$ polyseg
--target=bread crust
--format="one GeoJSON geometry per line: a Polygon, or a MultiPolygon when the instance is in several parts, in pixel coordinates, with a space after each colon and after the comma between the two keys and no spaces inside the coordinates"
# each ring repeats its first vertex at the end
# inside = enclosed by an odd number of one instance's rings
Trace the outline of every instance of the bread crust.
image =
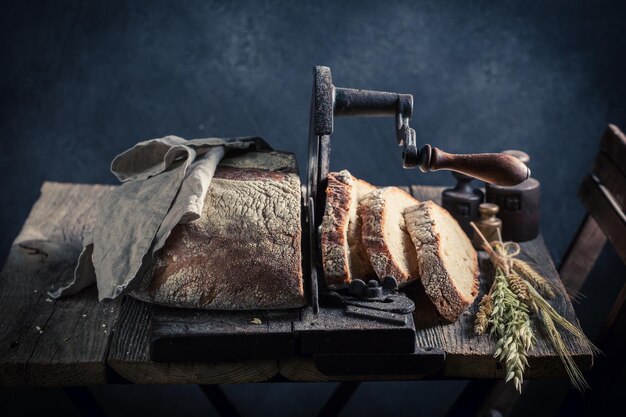
{"type": "Polygon", "coordinates": [[[351,281],[349,254],[348,231],[350,216],[350,210],[353,203],[354,193],[354,183],[353,178],[348,171],[342,171],[338,173],[329,173],[326,191],[326,203],[325,212],[321,226],[321,243],[322,261],[326,285],[331,288],[342,288],[347,286],[351,281]]]}
{"type": "Polygon", "coordinates": [[[415,252],[408,237],[408,233],[404,225],[400,225],[399,233],[404,234],[409,247],[404,249],[409,251],[410,255],[408,270],[400,265],[390,246],[385,234],[385,220],[391,210],[404,210],[388,203],[385,193],[397,193],[399,197],[405,201],[407,206],[412,205],[417,205],[419,202],[406,192],[396,187],[387,187],[370,193],[358,206],[358,212],[362,222],[362,241],[370,260],[371,264],[379,279],[389,276],[395,277],[400,287],[419,278],[415,252]]]}
{"type": "Polygon", "coordinates": [[[369,193],[376,190],[376,187],[365,181],[355,178],[346,170],[329,173],[326,192],[327,200],[321,228],[321,250],[325,281],[328,287],[334,289],[346,288],[352,280],[357,278],[366,280],[375,277],[375,273],[370,263],[361,239],[361,222],[357,212],[357,207],[359,200],[369,193]]]}
{"type": "Polygon", "coordinates": [[[224,159],[217,168],[205,200],[205,204],[200,218],[190,223],[176,225],[163,248],[158,252],[152,276],[145,280],[130,294],[138,298],[159,304],[188,308],[231,310],[293,308],[305,305],[302,274],[301,225],[301,187],[294,155],[278,152],[251,152],[224,159]]]}
{"type": "MultiPolygon", "coordinates": [[[[478,293],[479,283],[479,271],[476,252],[472,247],[471,243],[458,224],[447,211],[431,201],[427,201],[406,210],[405,219],[409,233],[418,253],[418,263],[420,278],[426,293],[438,311],[446,320],[455,321],[467,307],[473,303],[478,293]],[[470,254],[471,258],[469,262],[472,267],[467,277],[456,277],[460,279],[471,279],[471,291],[469,295],[465,295],[457,286],[455,281],[445,264],[443,254],[442,236],[438,230],[433,214],[435,210],[440,211],[439,215],[451,222],[449,227],[458,228],[459,236],[462,240],[460,243],[465,251],[470,254]]],[[[448,248],[449,251],[456,248],[448,248]]]]}

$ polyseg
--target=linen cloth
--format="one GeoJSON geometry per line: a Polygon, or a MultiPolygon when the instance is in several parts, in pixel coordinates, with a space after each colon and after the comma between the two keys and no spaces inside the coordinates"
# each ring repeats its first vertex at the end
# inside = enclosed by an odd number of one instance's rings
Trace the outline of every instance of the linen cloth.
{"type": "Polygon", "coordinates": [[[115,157],[111,165],[111,170],[122,183],[102,198],[93,232],[85,238],[72,281],[48,293],[51,297],[58,298],[75,293],[97,282],[99,300],[113,299],[133,289],[154,263],[154,253],[162,248],[172,229],[179,223],[187,223],[200,218],[205,197],[218,164],[226,153],[235,150],[271,150],[268,144],[260,137],[184,139],[174,135],[141,142],[115,157]]]}

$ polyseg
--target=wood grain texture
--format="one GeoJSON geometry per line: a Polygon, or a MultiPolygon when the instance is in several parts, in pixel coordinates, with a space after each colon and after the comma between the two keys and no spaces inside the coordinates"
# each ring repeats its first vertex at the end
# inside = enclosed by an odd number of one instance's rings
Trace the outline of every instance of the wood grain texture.
{"type": "Polygon", "coordinates": [[[626,215],[620,208],[610,192],[592,176],[587,176],[580,186],[579,195],[589,213],[609,240],[623,261],[626,262],[626,215]]]}
{"type": "Polygon", "coordinates": [[[0,385],[64,385],[105,383],[106,358],[111,332],[117,320],[119,303],[98,304],[95,287],[68,298],[56,302],[45,294],[56,284],[70,278],[85,235],[90,232],[97,213],[97,205],[100,197],[109,190],[110,186],[66,184],[45,182],[42,187],[41,194],[13,245],[0,278],[0,385]]]}
{"type": "MultiPolygon", "coordinates": [[[[0,385],[64,385],[106,383],[107,364],[124,378],[137,383],[227,383],[264,381],[279,373],[290,379],[314,381],[331,379],[319,373],[312,359],[267,360],[233,361],[170,364],[152,362],[149,357],[148,335],[153,306],[130,298],[110,303],[98,303],[94,287],[61,301],[52,301],[44,293],[55,284],[70,277],[85,234],[89,233],[95,219],[98,199],[111,188],[107,186],[47,183],[42,188],[42,196],[35,205],[12,249],[0,280],[0,385]]],[[[418,346],[441,348],[447,353],[446,364],[442,373],[432,377],[499,378],[503,376],[500,367],[492,356],[495,345],[486,337],[475,337],[471,330],[476,304],[455,323],[443,323],[417,283],[407,289],[415,297],[417,308],[415,316],[418,346]]],[[[560,295],[554,302],[555,307],[570,320],[576,320],[542,238],[522,244],[524,253],[559,290],[560,295]]],[[[564,376],[564,370],[551,348],[541,338],[530,356],[531,365],[527,373],[527,378],[564,376]]],[[[438,202],[442,188],[413,186],[410,191],[420,200],[433,199],[438,202]]],[[[582,368],[588,368],[591,360],[589,354],[566,337],[566,343],[574,353],[582,368]]],[[[420,375],[376,376],[369,379],[419,379],[420,375]]],[[[485,289],[489,278],[485,273],[482,282],[485,289]]]]}
{"type": "Polygon", "coordinates": [[[616,125],[609,124],[605,130],[601,139],[600,144],[601,151],[605,152],[612,160],[615,164],[623,170],[626,165],[626,136],[616,125]]]}
{"type": "Polygon", "coordinates": [[[433,146],[428,163],[420,164],[420,168],[427,171],[435,171],[443,169],[453,170],[458,172],[486,182],[502,186],[511,186],[519,184],[528,178],[530,174],[529,170],[521,160],[511,155],[499,153],[461,154],[451,154],[443,151],[433,146]]]}
{"type": "Polygon", "coordinates": [[[209,384],[261,382],[271,378],[278,372],[278,361],[273,359],[263,360],[233,361],[215,361],[191,363],[158,363],[150,360],[149,343],[149,325],[154,306],[150,304],[127,297],[123,303],[117,329],[112,341],[108,361],[110,367],[120,375],[131,382],[146,384],[209,384]]]}
{"type": "Polygon", "coordinates": [[[592,173],[598,177],[601,182],[613,196],[622,211],[625,211],[626,203],[626,174],[622,171],[626,170],[626,161],[622,162],[622,168],[612,160],[609,155],[601,151],[595,157],[592,173]]]}
{"type": "Polygon", "coordinates": [[[208,311],[196,309],[184,309],[161,306],[154,306],[152,314],[150,337],[150,355],[152,360],[158,362],[188,362],[201,361],[213,357],[218,357],[224,360],[245,360],[290,357],[296,353],[295,341],[293,337],[293,322],[300,317],[299,309],[220,311],[208,311]]]}
{"type": "Polygon", "coordinates": [[[559,268],[559,273],[562,281],[571,298],[575,298],[582,288],[605,244],[607,239],[606,237],[592,216],[587,215],[565,255],[562,263],[559,268]]]}

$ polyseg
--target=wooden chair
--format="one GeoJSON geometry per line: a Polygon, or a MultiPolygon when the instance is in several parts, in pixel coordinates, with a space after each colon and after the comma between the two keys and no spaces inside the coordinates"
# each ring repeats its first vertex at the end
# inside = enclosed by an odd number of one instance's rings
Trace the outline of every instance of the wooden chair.
{"type": "MultiPolygon", "coordinates": [[[[591,173],[584,178],[579,190],[579,196],[585,206],[587,213],[559,268],[560,276],[571,297],[575,297],[584,285],[607,240],[626,264],[626,137],[615,125],[608,125],[601,139],[599,151],[595,159],[591,173]]],[[[593,389],[583,395],[570,390],[559,414],[564,416],[585,415],[592,410],[596,412],[603,409],[604,397],[617,378],[626,344],[626,281],[604,322],[601,333],[595,342],[604,353],[596,362],[594,368],[585,376],[593,389]]],[[[472,380],[450,410],[448,416],[464,415],[489,416],[511,414],[520,399],[520,395],[511,386],[500,381],[472,380]]]]}

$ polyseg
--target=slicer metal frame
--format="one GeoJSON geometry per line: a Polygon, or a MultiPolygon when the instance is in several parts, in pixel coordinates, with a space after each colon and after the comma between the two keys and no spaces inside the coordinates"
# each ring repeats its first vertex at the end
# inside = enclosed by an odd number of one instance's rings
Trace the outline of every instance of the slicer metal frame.
{"type": "MultiPolygon", "coordinates": [[[[319,231],[326,203],[326,195],[327,179],[330,168],[331,136],[333,132],[335,117],[395,117],[395,133],[398,145],[403,147],[402,154],[405,166],[410,165],[418,158],[415,130],[408,125],[413,111],[413,95],[335,87],[332,82],[330,67],[318,66],[313,69],[314,74],[310,118],[308,158],[308,172],[306,192],[304,199],[307,203],[310,265],[309,298],[310,305],[315,313],[319,312],[320,292],[324,292],[324,300],[336,300],[343,297],[348,315],[355,313],[348,307],[350,294],[342,294],[325,288],[324,280],[319,279],[322,275],[319,231]]],[[[381,310],[394,315],[392,303],[381,307],[367,309],[376,305],[371,300],[363,299],[361,303],[362,309],[358,313],[365,317],[369,312],[371,320],[383,320],[381,310]]],[[[405,298],[407,304],[413,302],[399,292],[395,298],[405,298]]]]}
{"type": "Polygon", "coordinates": [[[321,221],[325,204],[325,189],[330,166],[330,137],[333,132],[335,117],[395,117],[395,132],[398,145],[403,147],[402,155],[405,167],[416,166],[412,161],[416,161],[419,155],[416,143],[416,133],[409,125],[413,110],[413,95],[405,94],[336,87],[332,84],[332,79],[330,68],[317,65],[314,69],[314,77],[310,117],[308,155],[308,171],[305,201],[309,202],[311,198],[317,207],[315,211],[316,229],[321,221]]]}

